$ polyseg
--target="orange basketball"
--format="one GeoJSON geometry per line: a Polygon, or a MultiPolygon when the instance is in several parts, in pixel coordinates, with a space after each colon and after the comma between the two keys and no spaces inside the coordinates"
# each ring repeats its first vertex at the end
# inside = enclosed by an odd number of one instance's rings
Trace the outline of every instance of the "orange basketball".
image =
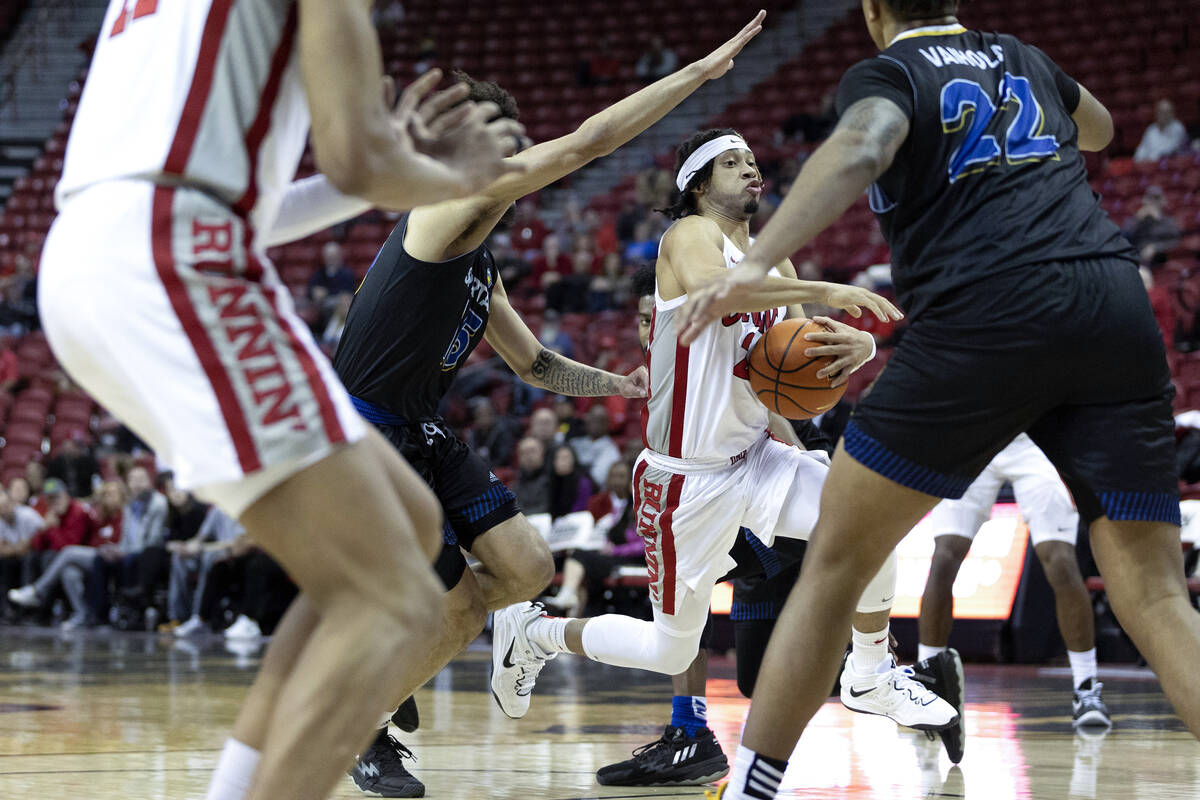
{"type": "Polygon", "coordinates": [[[833,407],[845,393],[847,384],[831,388],[831,378],[816,378],[816,372],[835,360],[832,356],[809,357],[804,354],[805,350],[819,344],[805,340],[805,333],[826,331],[824,327],[810,319],[786,319],[770,328],[750,353],[748,361],[751,386],[759,400],[770,410],[790,419],[808,419],[823,413],[833,407]]]}

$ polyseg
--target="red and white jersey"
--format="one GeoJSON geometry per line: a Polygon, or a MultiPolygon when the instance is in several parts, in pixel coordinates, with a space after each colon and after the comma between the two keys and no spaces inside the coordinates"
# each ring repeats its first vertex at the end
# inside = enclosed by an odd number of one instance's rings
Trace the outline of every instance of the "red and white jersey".
{"type": "Polygon", "coordinates": [[[183,183],[220,198],[257,230],[270,226],[285,190],[293,178],[306,142],[310,119],[295,48],[298,12],[296,0],[110,0],[68,143],[63,174],[55,193],[59,209],[74,192],[101,181],[136,178],[183,183]]]}
{"type": "MultiPolygon", "coordinates": [[[[678,315],[687,298],[687,294],[665,302],[656,291],[647,360],[651,390],[644,419],[644,439],[650,450],[674,458],[726,464],[761,438],[768,425],[768,412],[749,386],[747,356],[764,332],[787,315],[785,306],[751,314],[733,314],[707,327],[688,349],[677,344],[678,315]]],[[[724,255],[727,268],[734,268],[744,254],[728,237],[724,237],[724,255]]]]}

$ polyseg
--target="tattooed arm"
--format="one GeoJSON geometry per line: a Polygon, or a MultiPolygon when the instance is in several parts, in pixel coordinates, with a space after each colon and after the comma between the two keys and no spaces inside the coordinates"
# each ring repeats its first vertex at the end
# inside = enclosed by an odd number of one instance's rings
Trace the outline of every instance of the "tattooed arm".
{"type": "Polygon", "coordinates": [[[626,397],[645,397],[648,383],[645,368],[640,367],[628,376],[622,376],[579,363],[547,349],[541,344],[512,307],[502,284],[499,279],[491,297],[489,322],[484,337],[515,373],[528,383],[556,393],[572,396],[603,396],[620,394],[626,397]]]}
{"type": "Polygon", "coordinates": [[[897,152],[908,136],[910,127],[907,115],[893,101],[880,97],[866,97],[847,108],[834,132],[805,163],[787,196],[757,238],[740,264],[712,284],[689,294],[689,300],[684,309],[680,340],[686,346],[708,323],[720,316],[720,307],[740,307],[739,298],[763,279],[772,267],[792,255],[840,217],[866,189],[890,167],[897,152]]]}

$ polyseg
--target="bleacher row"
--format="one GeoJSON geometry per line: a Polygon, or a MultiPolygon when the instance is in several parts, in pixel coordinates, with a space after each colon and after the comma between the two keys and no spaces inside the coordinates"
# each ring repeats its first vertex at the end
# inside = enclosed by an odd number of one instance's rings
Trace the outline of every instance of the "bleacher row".
{"type": "MultiPolygon", "coordinates": [[[[697,47],[721,40],[744,22],[745,11],[688,0],[578,0],[569,8],[508,0],[485,5],[461,0],[409,0],[403,25],[381,36],[388,71],[404,80],[410,78],[418,43],[437,30],[437,64],[461,66],[481,78],[497,80],[512,90],[536,140],[561,134],[598,109],[637,88],[632,67],[652,35],[661,34],[684,62],[700,54],[697,47]],[[596,52],[600,45],[627,65],[616,85],[584,88],[575,85],[575,60],[596,52]]],[[[1173,96],[1186,123],[1200,115],[1200,65],[1185,55],[1200,42],[1200,0],[1140,1],[1101,0],[1100,4],[1014,0],[1003,7],[978,2],[964,7],[964,21],[971,26],[1010,31],[1040,45],[1112,107],[1120,135],[1108,155],[1090,159],[1093,186],[1104,195],[1104,205],[1119,223],[1134,212],[1147,185],[1163,186],[1170,211],[1188,233],[1168,264],[1166,274],[1177,276],[1195,265],[1200,248],[1200,156],[1183,156],[1153,164],[1132,164],[1127,157],[1151,117],[1151,105],[1161,92],[1173,96]],[[1153,46],[1142,50],[1123,47],[1128,30],[1144,30],[1153,46]]],[[[732,125],[746,134],[761,161],[795,154],[797,145],[774,145],[775,133],[787,113],[815,110],[849,65],[875,52],[855,11],[708,124],[732,125]]],[[[0,460],[0,477],[8,479],[30,456],[54,450],[77,429],[91,429],[95,408],[75,391],[55,397],[54,361],[39,333],[13,344],[29,386],[13,400],[0,400],[0,428],[6,440],[0,460]]],[[[19,180],[0,220],[0,275],[11,273],[18,253],[37,251],[53,218],[52,189],[61,171],[65,144],[87,69],[63,99],[63,117],[29,175],[19,180]]],[[[796,258],[814,257],[830,274],[845,278],[867,265],[887,261],[887,251],[864,198],[796,258]]],[[[561,327],[574,337],[578,358],[589,363],[605,348],[617,354],[614,368],[631,368],[638,353],[632,314],[612,312],[600,315],[565,315],[561,327]]],[[[299,295],[319,260],[319,246],[333,235],[328,231],[271,251],[281,277],[299,295]]],[[[352,268],[363,274],[390,230],[390,222],[370,214],[345,227],[343,252],[352,268]]],[[[1177,408],[1200,406],[1200,354],[1172,353],[1172,368],[1180,389],[1177,408]]],[[[609,219],[633,196],[633,178],[591,204],[609,219]]],[[[522,291],[512,296],[534,331],[539,329],[544,299],[522,291]]],[[[884,348],[876,362],[856,373],[848,394],[853,398],[877,374],[891,353],[884,348]]],[[[636,436],[639,406],[634,402],[617,422],[621,436],[636,436]]],[[[508,410],[510,387],[498,381],[488,390],[500,411],[508,410]]],[[[761,4],[776,15],[795,3],[780,0],[761,4]]],[[[493,355],[484,343],[471,360],[477,365],[493,355]]],[[[307,154],[299,173],[311,173],[314,163],[307,154]]],[[[673,165],[673,154],[662,153],[660,164],[673,165]]]]}

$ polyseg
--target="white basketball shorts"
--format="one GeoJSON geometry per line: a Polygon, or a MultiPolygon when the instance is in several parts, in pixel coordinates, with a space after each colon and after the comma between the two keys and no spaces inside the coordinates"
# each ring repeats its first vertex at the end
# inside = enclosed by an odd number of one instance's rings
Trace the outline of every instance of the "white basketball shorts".
{"type": "Polygon", "coordinates": [[[56,357],[73,379],[142,438],[175,473],[178,484],[215,503],[234,517],[287,477],[328,455],[337,446],[363,438],[367,429],[305,325],[295,314],[290,295],[268,262],[252,253],[248,226],[222,203],[194,189],[165,187],[133,180],[101,183],[71,196],[55,222],[45,244],[39,282],[39,307],[43,326],[56,357]]]}
{"type": "Polygon", "coordinates": [[[984,522],[990,518],[993,505],[1003,483],[1011,481],[1021,515],[1029,527],[1031,540],[1035,547],[1044,541],[1076,542],[1079,517],[1066,488],[1053,465],[1027,435],[1021,434],[994,458],[960,499],[941,501],[931,513],[930,524],[934,536],[955,535],[973,539],[984,522]]]}
{"type": "MultiPolygon", "coordinates": [[[[817,520],[820,494],[828,471],[824,452],[807,452],[766,435],[728,466],[691,470],[686,462],[645,450],[635,464],[634,487],[638,529],[645,542],[652,604],[666,616],[685,615],[681,600],[694,594],[707,610],[709,592],[716,579],[735,565],[729,554],[741,527],[745,526],[769,547],[777,535],[806,540],[817,520]],[[793,503],[787,514],[786,531],[780,527],[781,508],[790,493],[793,503]]],[[[705,622],[697,610],[700,627],[705,622]]]]}

